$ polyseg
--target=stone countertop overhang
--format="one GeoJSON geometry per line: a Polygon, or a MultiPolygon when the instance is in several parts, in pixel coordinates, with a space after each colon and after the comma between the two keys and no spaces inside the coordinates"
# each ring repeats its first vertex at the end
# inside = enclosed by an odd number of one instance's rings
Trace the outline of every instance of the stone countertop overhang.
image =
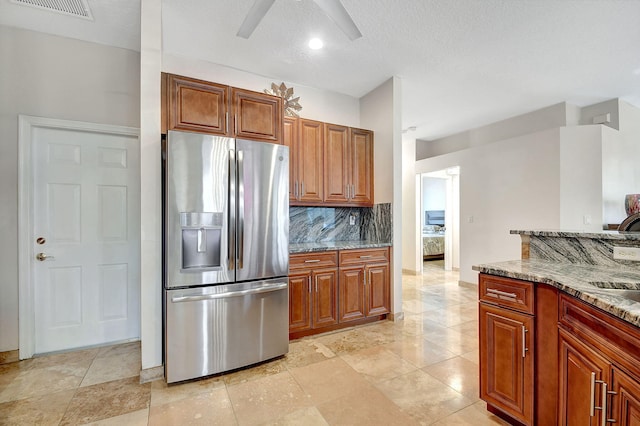
{"type": "Polygon", "coordinates": [[[640,327],[640,302],[616,295],[611,289],[628,289],[640,291],[640,269],[618,267],[614,268],[610,267],[540,261],[538,260],[523,259],[519,260],[475,265],[473,269],[483,273],[533,282],[547,284],[603,310],[633,325],[640,327]]]}

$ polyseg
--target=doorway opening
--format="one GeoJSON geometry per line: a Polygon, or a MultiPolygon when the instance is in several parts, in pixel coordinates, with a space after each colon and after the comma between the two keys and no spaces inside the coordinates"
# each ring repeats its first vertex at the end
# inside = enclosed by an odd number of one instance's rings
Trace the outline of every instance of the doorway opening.
{"type": "Polygon", "coordinates": [[[459,180],[460,170],[459,165],[442,170],[419,174],[420,188],[420,202],[417,206],[419,219],[417,232],[421,237],[420,252],[419,256],[423,259],[422,266],[422,273],[437,269],[450,271],[459,269],[459,219],[460,213],[459,180]]]}

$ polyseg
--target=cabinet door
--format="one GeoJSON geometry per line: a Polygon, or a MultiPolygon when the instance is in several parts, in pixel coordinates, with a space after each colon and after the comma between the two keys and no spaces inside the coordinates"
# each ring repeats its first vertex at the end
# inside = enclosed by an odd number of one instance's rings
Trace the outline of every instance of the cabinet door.
{"type": "Polygon", "coordinates": [[[591,407],[602,407],[602,384],[597,381],[609,382],[610,363],[589,347],[572,336],[564,330],[560,328],[559,337],[559,348],[560,352],[559,365],[559,425],[568,426],[601,425],[602,411],[591,407]]]}
{"type": "Polygon", "coordinates": [[[532,345],[534,333],[534,320],[532,316],[480,303],[480,397],[489,404],[499,409],[524,424],[529,425],[533,424],[534,393],[533,389],[534,351],[532,345]]]}
{"type": "Polygon", "coordinates": [[[373,206],[373,132],[368,130],[358,129],[351,129],[350,135],[351,168],[351,202],[361,205],[369,206],[373,206]]]}
{"type": "Polygon", "coordinates": [[[166,76],[169,96],[168,103],[168,130],[181,130],[210,133],[210,134],[229,135],[227,111],[228,97],[228,86],[208,82],[170,74],[166,76]]]}
{"type": "Polygon", "coordinates": [[[296,148],[298,161],[298,177],[299,181],[298,188],[299,194],[298,201],[302,203],[319,203],[323,202],[323,158],[324,146],[323,123],[310,120],[301,119],[298,124],[299,128],[299,132],[298,143],[296,148]]]}
{"type": "Polygon", "coordinates": [[[366,317],[365,316],[365,304],[364,281],[364,267],[358,267],[340,268],[339,293],[339,320],[341,323],[366,317]]]}
{"type": "Polygon", "coordinates": [[[616,425],[623,426],[640,426],[640,383],[625,373],[619,370],[614,367],[612,372],[613,390],[615,392],[612,397],[613,401],[609,417],[616,420],[616,425]]]}
{"type": "Polygon", "coordinates": [[[298,180],[297,176],[298,170],[296,145],[298,136],[298,127],[296,118],[286,117],[284,118],[283,133],[283,144],[289,147],[290,152],[289,165],[290,170],[289,177],[289,198],[290,202],[295,202],[297,196],[298,180]]]}
{"type": "Polygon", "coordinates": [[[327,270],[313,271],[312,276],[313,290],[313,306],[312,313],[313,319],[312,324],[314,328],[336,324],[338,323],[337,308],[337,291],[338,275],[337,268],[327,270]]]}
{"type": "Polygon", "coordinates": [[[302,272],[297,274],[293,274],[289,276],[289,332],[303,331],[311,328],[311,272],[302,272]]]}
{"type": "Polygon", "coordinates": [[[385,314],[390,312],[390,288],[389,265],[388,264],[369,265],[365,266],[365,273],[366,279],[365,283],[366,295],[366,316],[372,316],[385,314]]]}
{"type": "Polygon", "coordinates": [[[234,132],[236,137],[240,138],[277,143],[282,143],[283,110],[282,105],[282,99],[278,97],[251,91],[234,88],[232,88],[232,100],[235,123],[234,132]]]}
{"type": "Polygon", "coordinates": [[[351,159],[349,149],[349,127],[341,126],[330,124],[325,124],[324,130],[325,138],[324,179],[324,185],[325,201],[332,203],[348,203],[351,191],[351,159]]]}

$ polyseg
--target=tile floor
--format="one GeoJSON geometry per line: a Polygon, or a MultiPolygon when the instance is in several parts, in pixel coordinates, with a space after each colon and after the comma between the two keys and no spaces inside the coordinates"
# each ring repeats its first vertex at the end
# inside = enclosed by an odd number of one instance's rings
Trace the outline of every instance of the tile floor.
{"type": "Polygon", "coordinates": [[[393,323],[388,321],[295,341],[290,344],[290,353],[285,357],[256,367],[202,380],[170,386],[161,381],[139,384],[140,353],[139,342],[47,356],[0,366],[0,425],[80,425],[183,425],[187,424],[256,425],[477,425],[507,424],[488,413],[483,402],[478,399],[478,372],[477,307],[475,290],[458,286],[458,273],[443,271],[441,262],[425,262],[425,273],[421,276],[403,276],[404,321],[393,323]]]}

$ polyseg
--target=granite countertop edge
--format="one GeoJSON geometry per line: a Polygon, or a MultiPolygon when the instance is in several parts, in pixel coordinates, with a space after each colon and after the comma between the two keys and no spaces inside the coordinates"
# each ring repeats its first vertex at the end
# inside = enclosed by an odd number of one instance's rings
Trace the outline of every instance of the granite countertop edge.
{"type": "Polygon", "coordinates": [[[385,242],[363,241],[334,241],[330,242],[321,242],[299,243],[289,243],[289,254],[319,252],[326,251],[339,250],[360,249],[373,248],[388,247],[392,246],[392,243],[385,242]]]}
{"type": "Polygon", "coordinates": [[[571,231],[549,230],[510,230],[510,234],[543,237],[577,238],[608,240],[621,240],[640,241],[640,232],[603,231],[597,232],[571,231]]]}
{"type": "Polygon", "coordinates": [[[557,263],[534,260],[517,260],[511,261],[483,264],[473,266],[473,270],[488,274],[546,284],[556,288],[589,304],[599,308],[635,326],[640,327],[640,303],[626,298],[609,293],[610,289],[622,284],[631,289],[640,289],[640,270],[628,268],[616,268],[586,265],[557,263]],[[598,285],[589,284],[597,281],[598,285]]]}

